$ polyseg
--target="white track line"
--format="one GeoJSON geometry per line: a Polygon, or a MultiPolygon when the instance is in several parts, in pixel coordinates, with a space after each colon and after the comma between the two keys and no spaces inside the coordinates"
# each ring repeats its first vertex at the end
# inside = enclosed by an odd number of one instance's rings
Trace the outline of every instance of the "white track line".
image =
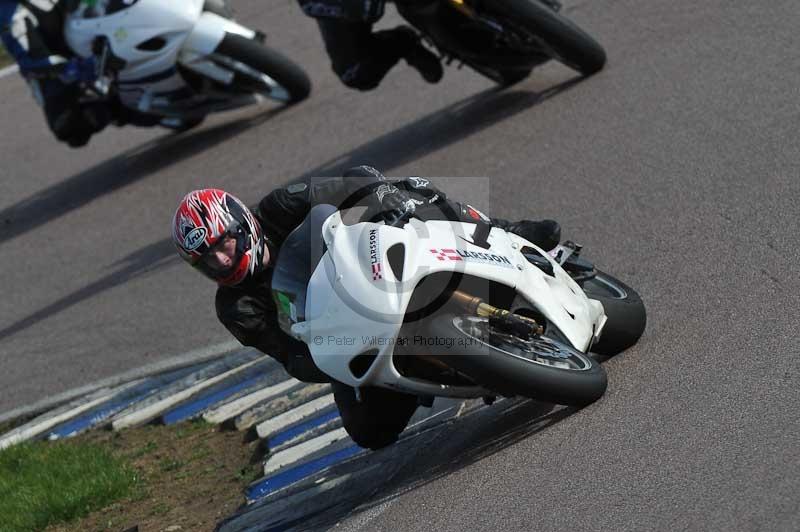
{"type": "Polygon", "coordinates": [[[266,476],[286,466],[297,462],[301,459],[334,443],[348,437],[345,428],[339,428],[339,429],[329,432],[283,451],[277,453],[269,458],[264,466],[264,475],[266,476]]]}
{"type": "Polygon", "coordinates": [[[123,383],[206,361],[234,351],[238,349],[246,349],[237,341],[233,340],[197,349],[156,362],[88,385],[69,390],[27,406],[22,407],[0,414],[0,423],[39,412],[43,412],[82,396],[90,394],[100,389],[119,385],[123,383]]]}
{"type": "Polygon", "coordinates": [[[118,430],[147,423],[169,408],[189,398],[199,392],[214,385],[263,361],[272,358],[268,355],[264,355],[249,362],[232,369],[217,376],[203,381],[191,387],[158,401],[147,407],[116,419],[112,423],[112,429],[118,430]]]}
{"type": "Polygon", "coordinates": [[[250,394],[216,408],[209,410],[202,416],[207,422],[215,424],[221,423],[240,414],[254,405],[278,395],[301,383],[294,379],[289,379],[272,386],[258,390],[250,394]]]}
{"type": "Polygon", "coordinates": [[[256,404],[252,408],[245,411],[234,418],[234,424],[236,429],[241,431],[248,430],[254,430],[253,425],[260,423],[267,419],[296,407],[324,394],[331,388],[329,384],[314,383],[316,384],[308,384],[295,390],[291,394],[291,399],[288,395],[284,397],[280,396],[260,404],[256,404]]]}
{"type": "Polygon", "coordinates": [[[256,426],[256,430],[259,438],[264,439],[300,421],[305,418],[310,417],[334,404],[334,398],[332,393],[313,400],[268,420],[256,426]]]}
{"type": "Polygon", "coordinates": [[[100,390],[85,398],[78,404],[63,409],[59,412],[49,412],[30,422],[7,433],[0,440],[0,450],[32,438],[62,422],[70,419],[102,403],[117,394],[135,386],[143,382],[140,380],[131,382],[116,388],[100,390]]]}

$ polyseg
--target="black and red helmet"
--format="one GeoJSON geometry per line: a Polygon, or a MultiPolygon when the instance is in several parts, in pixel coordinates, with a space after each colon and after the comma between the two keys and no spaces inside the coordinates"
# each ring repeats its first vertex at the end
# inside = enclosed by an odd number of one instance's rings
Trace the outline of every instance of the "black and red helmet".
{"type": "Polygon", "coordinates": [[[265,242],[260,226],[248,208],[236,197],[222,190],[216,189],[201,189],[189,193],[181,200],[173,220],[173,239],[181,257],[217,283],[223,285],[236,285],[262,268],[265,242]],[[236,256],[231,266],[223,270],[212,269],[203,259],[226,235],[236,239],[236,256]]]}

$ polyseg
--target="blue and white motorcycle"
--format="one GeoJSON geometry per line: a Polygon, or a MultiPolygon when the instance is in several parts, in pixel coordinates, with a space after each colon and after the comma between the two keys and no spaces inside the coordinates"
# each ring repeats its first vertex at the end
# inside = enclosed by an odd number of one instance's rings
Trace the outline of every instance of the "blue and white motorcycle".
{"type": "Polygon", "coordinates": [[[113,95],[126,107],[139,112],[163,117],[185,124],[199,123],[207,114],[259,103],[269,98],[288,105],[309,96],[311,83],[304,71],[289,59],[264,44],[265,36],[236,22],[224,0],[74,0],[69,3],[64,32],[68,45],[78,56],[98,58],[101,77],[91,88],[102,96],[113,95]]]}

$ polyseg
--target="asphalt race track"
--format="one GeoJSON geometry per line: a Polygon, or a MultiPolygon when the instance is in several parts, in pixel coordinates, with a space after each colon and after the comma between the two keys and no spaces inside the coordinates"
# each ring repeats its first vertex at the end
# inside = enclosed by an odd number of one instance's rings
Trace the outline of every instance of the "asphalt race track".
{"type": "MultiPolygon", "coordinates": [[[[737,530],[792,531],[800,528],[800,390],[798,232],[800,88],[800,13],[795,2],[666,1],[600,0],[567,3],[566,12],[606,46],[610,63],[600,74],[584,80],[555,63],[543,66],[528,80],[502,92],[469,69],[448,68],[442,84],[429,86],[404,64],[392,72],[379,90],[363,94],[343,88],[331,72],[314,21],[303,16],[293,1],[233,0],[239,19],[268,32],[268,42],[305,66],[315,85],[309,100],[285,110],[269,105],[212,117],[199,129],[177,137],[161,130],[110,129],[78,152],[56,144],[18,75],[1,79],[0,251],[3,296],[0,308],[0,412],[229,338],[212,311],[214,287],[179,261],[169,239],[169,223],[179,198],[193,188],[218,185],[252,203],[280,182],[304,175],[335,175],[353,164],[371,164],[391,175],[488,177],[490,190],[473,191],[475,180],[444,180],[446,192],[498,216],[558,218],[566,236],[585,245],[584,255],[639,290],[648,308],[648,331],[636,347],[606,363],[610,389],[600,401],[580,411],[554,416],[532,428],[519,411],[503,420],[480,418],[453,431],[451,445],[436,453],[440,468],[422,459],[404,470],[413,481],[340,516],[339,530],[737,530]]],[[[531,420],[543,414],[529,406],[531,420]]],[[[396,24],[393,13],[382,24],[396,24]]]]}

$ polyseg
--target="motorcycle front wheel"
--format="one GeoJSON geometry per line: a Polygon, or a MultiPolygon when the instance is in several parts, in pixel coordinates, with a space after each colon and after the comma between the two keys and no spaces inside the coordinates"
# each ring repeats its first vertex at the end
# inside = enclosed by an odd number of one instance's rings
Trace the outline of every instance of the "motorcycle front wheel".
{"type": "Polygon", "coordinates": [[[426,327],[427,336],[425,342],[427,354],[433,356],[448,366],[469,377],[480,385],[504,395],[512,396],[517,395],[564,405],[583,406],[599,399],[605,391],[607,384],[606,374],[601,365],[590,357],[554,337],[536,335],[529,339],[524,339],[495,328],[488,319],[471,315],[453,314],[448,313],[432,317],[426,327]]]}
{"type": "Polygon", "coordinates": [[[607,356],[613,356],[636,344],[646,328],[646,311],[641,298],[635,290],[618,279],[599,270],[595,277],[582,283],[582,287],[587,297],[600,301],[603,305],[607,320],[598,342],[591,348],[592,352],[607,356]]]}
{"type": "Polygon", "coordinates": [[[255,92],[284,103],[296,103],[309,96],[312,84],[305,72],[287,57],[257,41],[235,34],[228,33],[214,52],[219,59],[227,59],[223,65],[234,72],[236,76],[234,83],[239,87],[255,92]]]}

